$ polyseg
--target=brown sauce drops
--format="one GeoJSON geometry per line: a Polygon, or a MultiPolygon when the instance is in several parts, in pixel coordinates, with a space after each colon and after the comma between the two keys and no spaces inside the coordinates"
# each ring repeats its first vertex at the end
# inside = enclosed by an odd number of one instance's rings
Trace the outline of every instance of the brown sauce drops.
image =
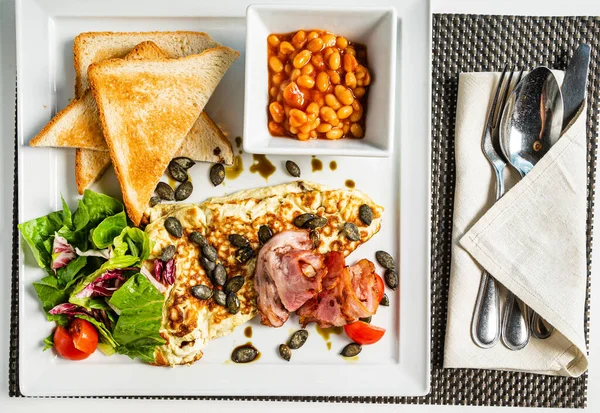
{"type": "Polygon", "coordinates": [[[248,338],[251,338],[252,336],[253,331],[252,330],[252,326],[247,326],[244,331],[244,335],[248,338]]]}
{"type": "Polygon", "coordinates": [[[332,171],[335,171],[337,168],[337,162],[335,161],[330,161],[329,166],[332,171]]]}
{"type": "Polygon", "coordinates": [[[317,325],[316,328],[317,333],[325,340],[328,341],[330,337],[332,334],[337,335],[341,335],[343,332],[343,327],[337,327],[323,328],[317,325]]]}
{"type": "Polygon", "coordinates": [[[270,160],[265,155],[261,155],[253,154],[253,163],[250,167],[250,172],[254,173],[258,172],[265,180],[269,180],[267,178],[275,172],[276,168],[270,160]]]}
{"type": "Polygon", "coordinates": [[[355,184],[356,185],[354,181],[349,179],[345,181],[345,186],[351,189],[355,188],[355,184]]]}
{"type": "Polygon", "coordinates": [[[312,168],[312,172],[315,172],[320,171],[323,169],[323,165],[322,161],[314,157],[313,158],[311,162],[312,168]]]}
{"type": "Polygon", "coordinates": [[[242,143],[242,138],[239,136],[235,138],[236,147],[239,148],[241,147],[242,143]]]}
{"type": "Polygon", "coordinates": [[[329,341],[325,344],[327,345],[327,349],[330,350],[331,350],[332,346],[332,345],[331,341],[329,341]]]}
{"type": "Polygon", "coordinates": [[[229,181],[230,180],[238,178],[243,171],[243,166],[242,157],[240,156],[234,156],[233,163],[233,165],[225,167],[225,171],[226,177],[229,181]]]}

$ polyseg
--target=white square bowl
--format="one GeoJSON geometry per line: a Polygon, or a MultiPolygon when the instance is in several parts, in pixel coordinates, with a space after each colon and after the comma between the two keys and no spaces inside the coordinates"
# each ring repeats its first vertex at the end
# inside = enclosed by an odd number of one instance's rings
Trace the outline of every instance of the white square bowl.
{"type": "Polygon", "coordinates": [[[347,156],[388,157],[393,153],[394,135],[397,16],[394,7],[273,6],[269,5],[249,5],[246,14],[247,25],[244,118],[244,150],[249,153],[258,154],[302,155],[332,155],[347,156]],[[287,137],[273,137],[268,130],[267,106],[269,102],[268,89],[267,36],[273,33],[290,33],[302,29],[307,30],[316,29],[325,30],[345,37],[351,41],[366,45],[368,64],[373,80],[369,88],[365,114],[366,118],[365,136],[361,139],[347,139],[333,140],[317,139],[305,141],[287,137]]]}

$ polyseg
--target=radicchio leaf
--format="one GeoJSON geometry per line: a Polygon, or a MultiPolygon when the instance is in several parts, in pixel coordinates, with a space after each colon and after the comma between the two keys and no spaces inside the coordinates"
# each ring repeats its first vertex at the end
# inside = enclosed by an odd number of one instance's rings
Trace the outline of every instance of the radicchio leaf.
{"type": "Polygon", "coordinates": [[[86,315],[91,315],[82,307],[74,304],[68,303],[62,303],[64,304],[59,304],[52,308],[49,313],[54,315],[63,314],[70,316],[81,314],[86,315]]]}
{"type": "Polygon", "coordinates": [[[75,251],[65,238],[55,233],[52,250],[52,269],[56,270],[65,266],[75,258],[77,257],[75,251]]]}
{"type": "Polygon", "coordinates": [[[158,281],[157,280],[150,272],[145,266],[141,266],[140,273],[146,277],[157,289],[158,291],[162,293],[166,291],[166,287],[158,281]]]}
{"type": "Polygon", "coordinates": [[[175,278],[175,263],[173,258],[166,262],[166,263],[160,259],[156,259],[154,262],[154,275],[156,279],[160,282],[164,284],[170,285],[174,284],[175,278]]]}
{"type": "Polygon", "coordinates": [[[110,246],[109,248],[98,250],[91,249],[86,251],[82,251],[78,248],[75,249],[76,254],[79,256],[93,256],[103,258],[107,260],[111,259],[112,254],[112,250],[110,246]]]}
{"type": "Polygon", "coordinates": [[[106,272],[87,285],[85,288],[74,296],[78,298],[82,298],[96,296],[110,296],[126,281],[123,274],[126,269],[114,269],[106,272]]]}

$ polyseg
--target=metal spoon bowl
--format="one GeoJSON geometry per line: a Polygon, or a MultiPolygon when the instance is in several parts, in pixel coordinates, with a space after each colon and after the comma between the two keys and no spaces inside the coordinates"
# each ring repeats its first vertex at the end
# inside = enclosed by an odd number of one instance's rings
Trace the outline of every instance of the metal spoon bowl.
{"type": "Polygon", "coordinates": [[[500,130],[500,144],[503,152],[507,159],[519,172],[524,177],[533,167],[548,151],[560,136],[563,118],[563,105],[560,87],[553,73],[546,67],[538,67],[525,76],[510,96],[501,119],[500,130]]]}

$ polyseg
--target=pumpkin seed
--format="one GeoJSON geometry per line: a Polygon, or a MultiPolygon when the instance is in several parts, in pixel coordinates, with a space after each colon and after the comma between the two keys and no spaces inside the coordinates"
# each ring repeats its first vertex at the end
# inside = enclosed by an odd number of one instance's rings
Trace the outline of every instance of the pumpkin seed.
{"type": "Polygon", "coordinates": [[[213,292],[208,286],[204,285],[196,285],[191,288],[191,292],[193,296],[201,300],[206,300],[210,299],[213,294],[213,292]]]}
{"type": "Polygon", "coordinates": [[[375,255],[376,259],[379,263],[381,265],[385,268],[387,269],[394,270],[395,268],[395,264],[394,260],[391,256],[391,255],[384,251],[377,251],[375,255]]]}
{"type": "Polygon", "coordinates": [[[161,202],[161,198],[158,196],[153,196],[150,198],[149,205],[150,207],[154,207],[155,206],[161,202]]]}
{"type": "Polygon", "coordinates": [[[216,186],[220,185],[223,181],[225,177],[225,172],[224,167],[222,164],[218,163],[212,166],[210,170],[210,179],[213,185],[216,186]]]}
{"type": "Polygon", "coordinates": [[[173,217],[168,217],[165,221],[164,225],[166,230],[173,236],[177,238],[181,238],[183,234],[183,229],[181,224],[177,218],[173,217]]]}
{"type": "Polygon", "coordinates": [[[192,182],[188,181],[185,182],[179,185],[175,191],[174,196],[176,201],[182,201],[188,198],[192,194],[193,190],[193,186],[192,182]]]}
{"type": "Polygon", "coordinates": [[[236,276],[231,278],[225,283],[224,290],[227,293],[234,292],[232,293],[237,293],[242,287],[244,285],[245,279],[243,276],[236,276]]]}
{"type": "Polygon", "coordinates": [[[204,236],[200,233],[196,231],[193,231],[189,236],[190,240],[201,247],[208,245],[208,242],[204,236]]]}
{"type": "Polygon", "coordinates": [[[382,306],[389,306],[390,304],[389,298],[386,293],[385,295],[384,293],[384,297],[383,295],[382,299],[379,304],[382,306]]]}
{"type": "Polygon", "coordinates": [[[248,239],[241,235],[237,234],[230,234],[228,237],[229,242],[234,246],[238,248],[248,247],[250,243],[248,239]]]}
{"type": "Polygon", "coordinates": [[[225,307],[226,305],[227,295],[224,291],[216,289],[215,289],[213,293],[213,298],[216,304],[221,305],[219,306],[225,307]]]}
{"type": "Polygon", "coordinates": [[[202,266],[208,274],[212,273],[216,266],[216,263],[209,260],[205,257],[203,255],[200,259],[200,262],[202,266]]]}
{"type": "Polygon", "coordinates": [[[177,157],[172,160],[172,161],[180,166],[184,169],[186,170],[190,168],[195,165],[195,161],[189,158],[185,157],[177,157]]]}
{"type": "Polygon", "coordinates": [[[239,312],[240,307],[240,303],[239,299],[235,293],[231,292],[227,294],[226,303],[227,310],[228,310],[230,314],[235,314],[239,312]]]}
{"type": "Polygon", "coordinates": [[[373,211],[368,205],[364,204],[359,207],[359,217],[362,222],[366,225],[368,226],[372,223],[373,217],[373,211]]]}
{"type": "Polygon", "coordinates": [[[343,227],[343,228],[345,235],[349,240],[354,241],[360,241],[361,237],[359,231],[357,227],[354,223],[346,222],[343,227]]]}
{"type": "Polygon", "coordinates": [[[250,345],[246,345],[235,348],[232,353],[231,356],[232,361],[236,363],[248,363],[254,360],[258,355],[258,350],[250,345]]]}
{"type": "Polygon", "coordinates": [[[316,217],[313,219],[308,221],[303,227],[309,229],[313,230],[324,226],[328,224],[328,219],[325,217],[316,217]]]}
{"type": "Polygon", "coordinates": [[[387,285],[390,289],[394,290],[397,288],[398,284],[398,277],[395,271],[395,270],[386,269],[384,276],[384,279],[387,285]]]}
{"type": "Polygon", "coordinates": [[[286,160],[286,168],[289,174],[294,177],[300,177],[301,173],[299,166],[294,162],[290,160],[286,160]]]}
{"type": "Polygon", "coordinates": [[[272,238],[273,234],[271,230],[268,226],[264,225],[263,225],[259,228],[258,233],[258,237],[259,241],[261,244],[265,244],[267,242],[272,238]]]}
{"type": "Polygon", "coordinates": [[[163,200],[171,201],[175,199],[174,195],[174,191],[172,187],[168,184],[164,182],[159,182],[156,187],[155,191],[158,196],[163,200]]]}
{"type": "Polygon", "coordinates": [[[169,245],[164,249],[160,258],[163,262],[167,262],[171,260],[174,256],[176,252],[176,247],[173,245],[169,245]]]}
{"type": "Polygon", "coordinates": [[[362,348],[362,346],[354,342],[349,344],[344,347],[340,354],[344,357],[353,357],[357,355],[361,352],[362,348]]]}
{"type": "Polygon", "coordinates": [[[218,257],[216,249],[212,246],[207,244],[208,245],[203,246],[202,249],[202,253],[204,257],[211,261],[216,262],[218,257]]]}
{"type": "Polygon", "coordinates": [[[308,331],[303,329],[296,331],[291,337],[288,343],[289,348],[292,349],[298,349],[303,346],[306,341],[308,337],[308,331]]]}
{"type": "Polygon", "coordinates": [[[243,247],[245,248],[240,248],[236,253],[236,257],[235,255],[236,260],[240,263],[245,263],[254,256],[254,251],[249,247],[243,247]]]}
{"type": "Polygon", "coordinates": [[[315,248],[318,248],[320,244],[320,236],[318,232],[319,231],[311,230],[309,234],[309,236],[313,244],[314,249],[315,248]]]}
{"type": "Polygon", "coordinates": [[[359,318],[359,320],[364,322],[370,324],[372,319],[372,316],[368,316],[370,317],[359,318]]]}
{"type": "Polygon", "coordinates": [[[305,213],[296,217],[293,222],[296,227],[300,228],[304,228],[305,224],[311,220],[315,218],[315,215],[311,213],[305,213]]]}
{"type": "Polygon", "coordinates": [[[221,264],[217,264],[211,274],[213,282],[216,284],[220,286],[226,285],[225,284],[227,280],[227,274],[225,269],[223,265],[221,264]]]}
{"type": "Polygon", "coordinates": [[[290,348],[285,344],[280,344],[279,349],[279,353],[282,358],[287,361],[290,361],[292,354],[292,352],[290,348]]]}
{"type": "Polygon", "coordinates": [[[180,182],[184,182],[188,180],[188,178],[187,171],[177,163],[171,161],[168,166],[168,169],[169,173],[173,179],[180,182]]]}

